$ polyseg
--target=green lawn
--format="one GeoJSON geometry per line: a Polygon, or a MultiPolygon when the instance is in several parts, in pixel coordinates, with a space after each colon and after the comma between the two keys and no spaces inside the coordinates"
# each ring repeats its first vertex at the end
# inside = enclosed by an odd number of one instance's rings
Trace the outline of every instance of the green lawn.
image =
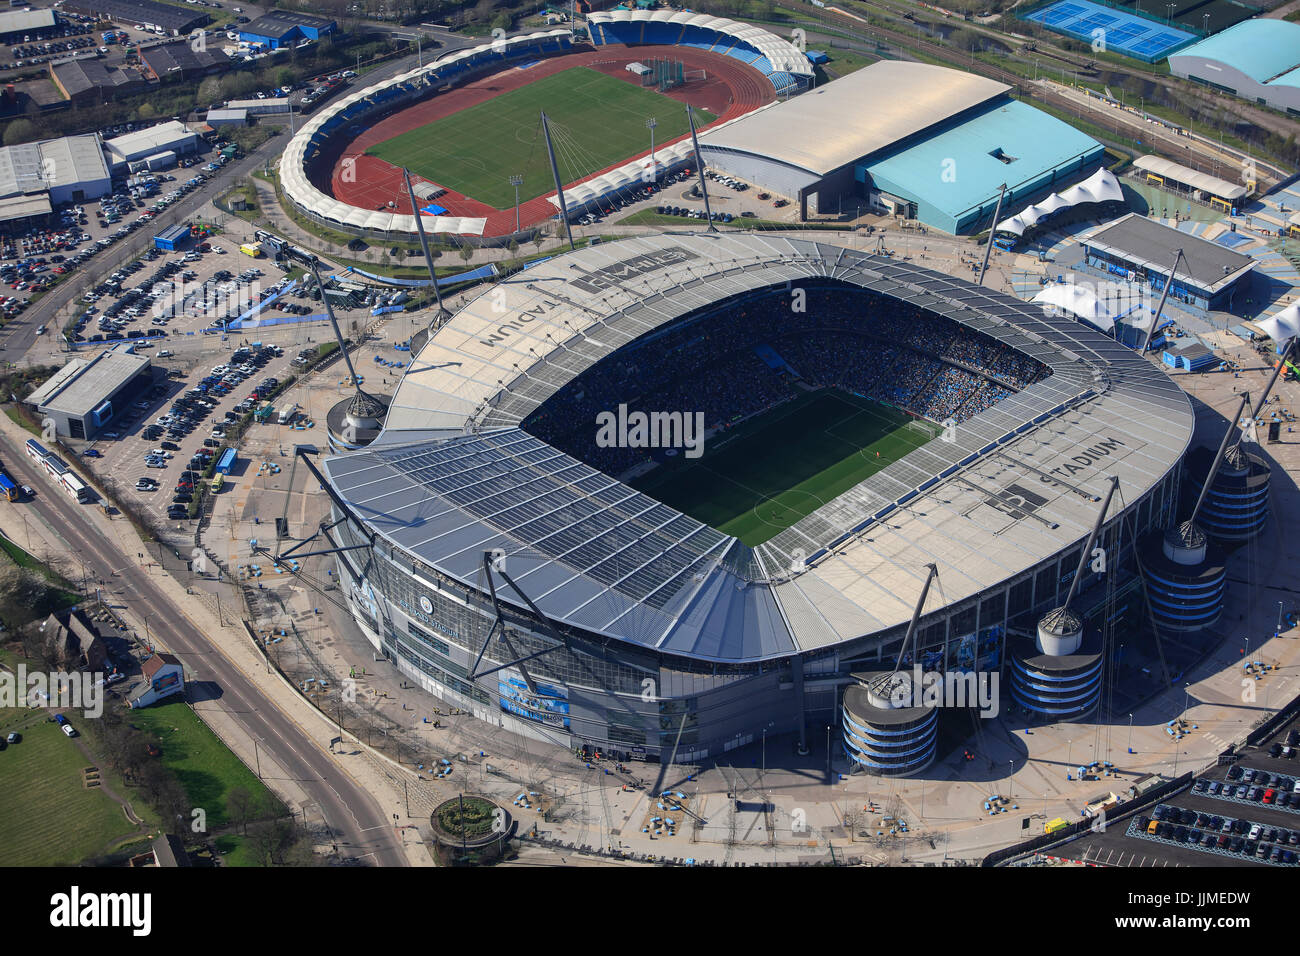
{"type": "Polygon", "coordinates": [[[837,390],[823,390],[801,397],[740,426],[720,444],[717,437],[706,443],[703,457],[662,467],[633,483],[636,488],[752,546],[763,542],[872,474],[932,439],[929,433],[907,425],[911,418],[893,408],[837,390]]]}
{"type": "Polygon", "coordinates": [[[178,700],[130,712],[130,721],[157,742],[162,752],[161,760],[176,776],[194,807],[205,809],[209,831],[229,823],[226,801],[231,789],[240,785],[253,795],[254,802],[265,808],[278,801],[263,784],[182,701],[178,700]]]}
{"type": "MultiPolygon", "coordinates": [[[[104,852],[116,841],[137,832],[119,805],[100,790],[84,788],[82,770],[89,764],[72,739],[65,737],[56,724],[46,722],[46,711],[21,708],[0,709],[0,733],[21,732],[22,740],[0,752],[0,866],[68,866],[104,852]]],[[[107,769],[100,766],[101,774],[108,781],[107,769]]]]}
{"type": "MultiPolygon", "coordinates": [[[[648,118],[657,118],[656,143],[665,143],[689,130],[684,107],[651,89],[645,89],[585,67],[566,70],[371,147],[367,152],[395,165],[404,166],[430,180],[501,210],[514,203],[514,192],[508,177],[521,173],[525,179],[518,196],[522,202],[552,190],[552,177],[538,115],[546,109],[562,178],[568,183],[649,149],[648,118]]],[[[697,109],[696,124],[700,128],[717,117],[697,109]]]]}

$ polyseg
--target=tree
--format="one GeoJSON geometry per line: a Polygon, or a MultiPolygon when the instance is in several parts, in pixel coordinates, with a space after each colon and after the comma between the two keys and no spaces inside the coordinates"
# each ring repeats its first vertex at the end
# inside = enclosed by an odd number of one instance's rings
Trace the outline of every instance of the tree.
{"type": "Polygon", "coordinates": [[[222,81],[222,88],[225,92],[228,99],[242,97],[254,91],[257,85],[255,77],[247,73],[240,72],[227,75],[222,81]]]}
{"type": "Polygon", "coordinates": [[[8,146],[15,145],[30,141],[38,135],[37,127],[31,120],[20,118],[11,122],[5,130],[3,136],[3,145],[8,146]]]}
{"type": "Polygon", "coordinates": [[[467,244],[462,244],[459,249],[459,255],[467,265],[474,255],[474,249],[467,244]]]}
{"type": "Polygon", "coordinates": [[[233,823],[240,827],[242,834],[248,836],[248,824],[252,817],[254,808],[254,797],[245,787],[237,786],[232,788],[227,796],[227,809],[233,823]]]}
{"type": "Polygon", "coordinates": [[[218,103],[222,98],[222,84],[220,79],[216,77],[208,77],[199,84],[196,100],[199,105],[210,105],[218,103]]]}
{"type": "Polygon", "coordinates": [[[138,118],[144,120],[153,119],[157,114],[156,108],[150,103],[146,102],[141,104],[138,108],[136,112],[138,118]]]}

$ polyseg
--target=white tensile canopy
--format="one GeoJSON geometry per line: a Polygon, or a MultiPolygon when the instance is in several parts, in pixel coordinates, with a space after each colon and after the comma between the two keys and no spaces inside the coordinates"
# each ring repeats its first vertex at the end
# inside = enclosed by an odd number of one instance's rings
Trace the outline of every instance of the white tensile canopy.
{"type": "Polygon", "coordinates": [[[1053,193],[1038,203],[1027,207],[1019,213],[999,223],[994,231],[1021,236],[1028,229],[1047,216],[1061,209],[1080,204],[1123,200],[1123,193],[1117,178],[1106,169],[1098,169],[1091,177],[1059,193],[1053,193]]]}

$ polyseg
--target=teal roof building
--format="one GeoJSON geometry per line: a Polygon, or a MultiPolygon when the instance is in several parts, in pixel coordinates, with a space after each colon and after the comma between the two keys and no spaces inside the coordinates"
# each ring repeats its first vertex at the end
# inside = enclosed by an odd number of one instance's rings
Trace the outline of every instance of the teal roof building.
{"type": "Polygon", "coordinates": [[[1255,18],[1245,21],[1170,56],[1168,62],[1172,74],[1293,115],[1300,115],[1300,24],[1278,19],[1255,18]]]}

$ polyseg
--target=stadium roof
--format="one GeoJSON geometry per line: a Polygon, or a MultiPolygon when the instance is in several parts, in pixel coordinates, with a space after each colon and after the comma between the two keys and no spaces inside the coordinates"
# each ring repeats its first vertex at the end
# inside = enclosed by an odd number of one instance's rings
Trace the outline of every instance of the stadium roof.
{"type": "Polygon", "coordinates": [[[1236,183],[1212,176],[1167,159],[1153,155],[1144,155],[1135,159],[1133,165],[1139,169],[1209,193],[1229,201],[1243,199],[1247,194],[1247,187],[1241,183],[1236,183]]]}
{"type": "Polygon", "coordinates": [[[25,10],[0,12],[0,35],[23,31],[47,29],[52,27],[57,23],[56,13],[52,10],[34,9],[36,10],[25,10]]]}
{"type": "Polygon", "coordinates": [[[87,416],[115,391],[150,364],[147,356],[116,348],[107,350],[89,360],[78,358],[73,359],[43,385],[31,393],[24,401],[43,410],[56,411],[75,417],[87,416]]]}
{"type": "Polygon", "coordinates": [[[1135,501],[1176,467],[1191,438],[1193,417],[1187,396],[1163,372],[1125,347],[1072,319],[913,264],[798,239],[736,234],[674,234],[630,238],[550,259],[471,300],[414,357],[395,392],[385,431],[369,449],[325,460],[324,469],[338,494],[371,530],[434,570],[476,588],[484,550],[503,548],[514,579],[553,620],[664,652],[711,661],[758,660],[832,645],[905,625],[919,595],[929,561],[939,565],[941,592],[932,589],[930,610],[971,597],[1069,550],[1088,534],[1109,474],[1119,475],[1125,502],[1135,501]],[[646,333],[723,298],[806,279],[849,282],[939,313],[1048,363],[1053,374],[956,427],[952,441],[933,441],[890,465],[754,549],[623,485],[519,429],[522,419],[584,369],[646,333]],[[807,556],[806,570],[790,571],[798,555],[807,556]]]}
{"type": "Polygon", "coordinates": [[[1106,224],[1081,237],[1080,243],[1091,249],[1097,249],[1125,259],[1149,271],[1169,276],[1176,250],[1183,249],[1183,263],[1175,274],[1177,278],[1214,294],[1251,270],[1255,264],[1253,257],[1232,251],[1217,243],[1194,236],[1135,213],[1130,213],[1112,223],[1106,224]]]}
{"type": "Polygon", "coordinates": [[[958,221],[996,196],[1002,183],[1006,183],[1012,195],[1043,181],[1046,174],[1069,166],[1077,170],[1079,159],[1102,149],[1094,139],[1060,120],[1025,103],[1009,100],[926,137],[920,142],[883,155],[865,166],[872,177],[888,181],[891,192],[925,197],[929,203],[958,221]],[[952,176],[942,176],[946,163],[952,163],[952,176]]]}
{"type": "Polygon", "coordinates": [[[700,134],[701,148],[712,147],[762,155],[820,176],[902,141],[1008,91],[1008,85],[957,70],[908,61],[881,61],[797,97],[756,110],[725,127],[700,134]]]}
{"type": "Polygon", "coordinates": [[[815,74],[807,58],[793,43],[769,31],[753,25],[715,16],[687,11],[653,10],[610,10],[589,13],[587,17],[588,23],[594,25],[613,22],[658,23],[710,30],[735,38],[761,53],[775,71],[810,77],[815,74]]]}
{"type": "Polygon", "coordinates": [[[1300,65],[1300,24],[1272,18],[1252,18],[1179,51],[1170,59],[1191,57],[1218,61],[1261,83],[1265,83],[1300,65]]]}

